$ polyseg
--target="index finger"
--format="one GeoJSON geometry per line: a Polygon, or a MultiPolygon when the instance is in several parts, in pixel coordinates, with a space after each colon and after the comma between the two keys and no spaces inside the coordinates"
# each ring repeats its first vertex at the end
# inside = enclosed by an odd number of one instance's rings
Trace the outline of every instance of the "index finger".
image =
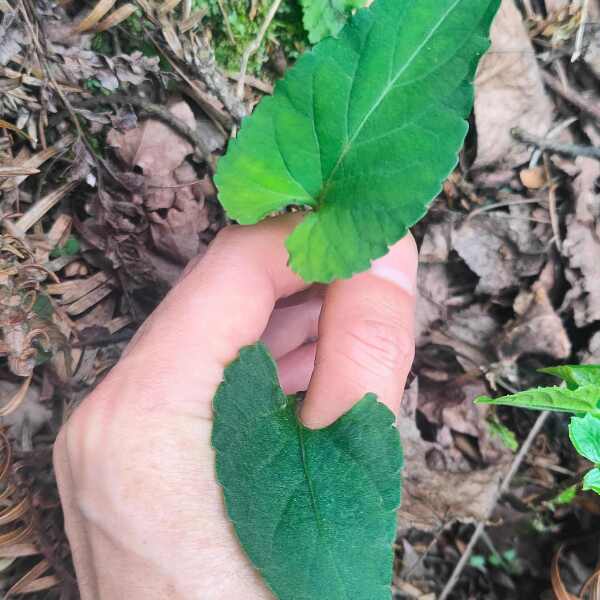
{"type": "Polygon", "coordinates": [[[219,234],[201,261],[178,283],[144,325],[132,342],[121,364],[132,372],[143,373],[148,377],[169,387],[170,397],[175,385],[180,403],[191,402],[198,404],[199,391],[211,400],[222,378],[224,367],[236,358],[241,347],[257,342],[264,330],[277,300],[305,289],[309,286],[287,266],[288,256],[284,242],[300,219],[300,215],[287,215],[264,221],[257,225],[228,227],[219,234]]]}

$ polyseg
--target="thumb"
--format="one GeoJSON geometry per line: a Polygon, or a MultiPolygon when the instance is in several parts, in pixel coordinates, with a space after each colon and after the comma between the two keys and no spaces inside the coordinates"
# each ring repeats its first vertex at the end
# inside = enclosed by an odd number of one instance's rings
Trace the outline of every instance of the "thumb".
{"type": "Polygon", "coordinates": [[[374,262],[370,270],[351,279],[334,282],[327,290],[319,323],[319,338],[313,375],[301,412],[301,418],[307,427],[318,428],[328,425],[350,409],[365,393],[372,392],[393,411],[397,412],[414,355],[415,299],[418,253],[413,237],[409,234],[391,248],[389,254],[374,262]]]}

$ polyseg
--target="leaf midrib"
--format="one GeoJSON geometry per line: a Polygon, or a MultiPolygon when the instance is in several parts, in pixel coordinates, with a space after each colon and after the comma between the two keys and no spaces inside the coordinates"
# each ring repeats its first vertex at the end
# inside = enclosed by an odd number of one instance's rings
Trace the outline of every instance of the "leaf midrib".
{"type": "Polygon", "coordinates": [[[322,523],[322,518],[319,509],[316,494],[312,482],[306,456],[306,449],[304,435],[304,428],[298,419],[297,424],[297,431],[300,449],[301,458],[303,469],[309,492],[310,499],[315,519],[317,529],[319,536],[323,542],[335,571],[339,589],[344,591],[344,597],[349,599],[344,583],[344,579],[338,568],[337,562],[332,554],[331,549],[326,542],[326,536],[323,530],[322,523]]]}
{"type": "MultiPolygon", "coordinates": [[[[340,155],[323,186],[323,187],[316,200],[319,208],[326,199],[334,176],[344,160],[346,156],[351,149],[354,142],[373,113],[379,106],[404,72],[408,69],[426,45],[445,22],[450,15],[463,0],[455,0],[452,5],[448,8],[428,34],[414,51],[407,61],[393,78],[388,80],[387,84],[377,100],[363,118],[359,124],[351,138],[346,142],[340,155]]],[[[351,97],[356,77],[356,72],[353,78],[352,86],[349,93],[349,99],[351,97]]]]}

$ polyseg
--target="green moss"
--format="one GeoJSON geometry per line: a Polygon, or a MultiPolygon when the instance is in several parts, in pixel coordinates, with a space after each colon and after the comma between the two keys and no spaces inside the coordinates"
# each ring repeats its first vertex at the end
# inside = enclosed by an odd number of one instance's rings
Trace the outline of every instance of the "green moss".
{"type": "MultiPolygon", "coordinates": [[[[208,14],[203,21],[204,26],[209,28],[212,34],[212,42],[217,62],[227,70],[235,72],[239,70],[241,57],[244,50],[255,38],[271,5],[272,0],[256,0],[257,9],[254,18],[250,20],[251,0],[222,0],[233,38],[233,44],[225,25],[222,13],[217,0],[194,0],[194,9],[206,8],[208,14]]],[[[279,46],[287,58],[293,60],[308,46],[308,40],[302,24],[302,10],[297,0],[284,0],[271,24],[260,48],[249,60],[248,73],[259,76],[263,64],[268,60],[270,52],[279,46]]]]}
{"type": "MultiPolygon", "coordinates": [[[[138,9],[117,27],[112,31],[119,34],[119,43],[121,47],[121,53],[130,54],[136,51],[140,51],[144,56],[151,57],[158,56],[159,54],[156,48],[147,38],[146,31],[151,31],[155,29],[154,24],[143,15],[142,11],[138,9]]],[[[114,43],[111,32],[105,31],[96,34],[92,40],[92,49],[98,53],[110,56],[115,54],[114,47],[114,43]]]]}

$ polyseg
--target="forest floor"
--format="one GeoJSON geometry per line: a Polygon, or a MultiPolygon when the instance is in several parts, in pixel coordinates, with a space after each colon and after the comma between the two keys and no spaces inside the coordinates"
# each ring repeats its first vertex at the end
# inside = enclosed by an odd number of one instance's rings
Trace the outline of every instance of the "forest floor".
{"type": "MultiPolygon", "coordinates": [[[[0,594],[41,598],[78,598],[51,465],[51,447],[62,421],[117,361],[128,340],[177,279],[187,261],[201,253],[226,222],[210,175],[243,118],[308,45],[297,0],[284,0],[244,75],[240,76],[240,60],[257,36],[271,5],[265,0],[101,1],[0,0],[0,405],[2,461],[0,468],[0,594]]],[[[420,251],[417,355],[399,422],[407,457],[393,598],[436,599],[592,598],[599,590],[580,595],[585,582],[593,579],[600,557],[600,497],[589,492],[571,493],[587,466],[569,444],[566,416],[473,405],[476,395],[498,395],[553,381],[536,370],[556,363],[600,363],[600,4],[594,0],[504,0],[492,32],[492,48],[479,67],[470,133],[458,164],[426,219],[414,228],[420,251]]]]}

